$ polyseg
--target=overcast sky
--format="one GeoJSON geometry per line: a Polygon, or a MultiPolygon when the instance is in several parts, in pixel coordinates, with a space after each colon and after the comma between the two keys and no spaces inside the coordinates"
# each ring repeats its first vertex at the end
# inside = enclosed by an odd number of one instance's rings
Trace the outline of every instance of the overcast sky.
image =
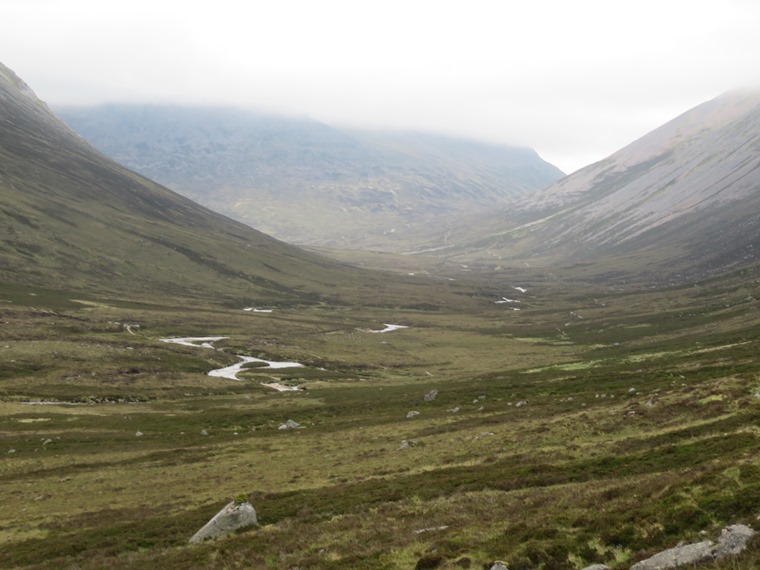
{"type": "Polygon", "coordinates": [[[424,130],[536,148],[541,156],[568,172],[604,157],[689,108],[731,89],[760,86],[760,0],[262,0],[237,1],[229,0],[0,0],[0,60],[24,79],[38,95],[52,105],[127,102],[233,105],[311,117],[333,125],[424,130]]]}

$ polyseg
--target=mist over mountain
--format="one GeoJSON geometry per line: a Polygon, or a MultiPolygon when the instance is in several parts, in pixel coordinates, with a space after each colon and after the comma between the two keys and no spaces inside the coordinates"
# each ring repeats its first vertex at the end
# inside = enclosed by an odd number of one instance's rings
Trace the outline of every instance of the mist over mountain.
{"type": "Polygon", "coordinates": [[[374,281],[356,270],[290,246],[203,207],[131,171],[102,155],[50,113],[46,105],[7,67],[0,65],[0,272],[0,281],[38,286],[63,286],[101,291],[149,291],[190,296],[199,292],[296,301],[313,298],[326,291],[333,291],[335,282],[355,283],[359,289],[374,281]]]}
{"type": "Polygon", "coordinates": [[[523,198],[563,176],[560,170],[541,159],[532,149],[508,147],[421,133],[340,130],[312,120],[270,116],[232,109],[126,105],[107,105],[88,108],[61,108],[56,111],[73,128],[103,152],[123,164],[211,208],[289,242],[336,247],[369,248],[404,251],[432,224],[440,227],[463,215],[487,211],[523,198]]]}
{"type": "MultiPolygon", "coordinates": [[[[277,122],[255,150],[229,115],[227,147],[208,147],[219,117],[192,136],[179,124],[156,165],[181,177],[191,171],[205,188],[202,156],[240,155],[253,180],[270,167],[271,193],[251,202],[260,210],[283,207],[282,224],[330,223],[324,200],[298,201],[308,179],[317,186],[355,181],[367,155],[397,157],[375,163],[372,191],[346,183],[342,197],[359,230],[369,219],[398,221],[404,192],[388,181],[414,179],[426,206],[431,256],[347,250],[331,254],[391,268],[394,274],[363,270],[307,252],[218,214],[107,158],[56,118],[13,71],[0,67],[0,450],[3,458],[0,568],[162,569],[283,568],[374,570],[381,568],[595,569],[697,568],[748,570],[760,567],[756,528],[760,511],[760,265],[757,261],[758,104],[755,95],[723,98],[687,114],[603,161],[497,212],[500,194],[476,183],[478,172],[536,160],[530,150],[508,156],[503,149],[418,135],[345,134],[307,121],[289,131],[277,122]],[[444,209],[453,194],[468,203],[482,195],[493,211],[444,209]],[[292,168],[303,187],[281,185],[292,168]],[[704,274],[665,278],[684,268],[697,268],[704,274]]],[[[215,177],[235,179],[240,169],[213,160],[215,177]]]]}

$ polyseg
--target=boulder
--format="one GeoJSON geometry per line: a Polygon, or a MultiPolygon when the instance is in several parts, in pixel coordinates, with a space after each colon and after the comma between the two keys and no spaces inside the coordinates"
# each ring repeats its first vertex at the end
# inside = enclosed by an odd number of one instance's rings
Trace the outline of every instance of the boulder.
{"type": "Polygon", "coordinates": [[[717,544],[710,541],[678,546],[660,553],[631,567],[631,570],[666,570],[714,560],[718,561],[728,557],[741,554],[746,548],[750,540],[755,536],[756,532],[748,526],[739,524],[727,526],[723,530],[717,544]]]}
{"type": "Polygon", "coordinates": [[[651,557],[632,566],[630,570],[668,570],[691,564],[697,564],[713,560],[713,549],[714,543],[711,540],[679,546],[663,551],[651,557]]]}
{"type": "Polygon", "coordinates": [[[434,389],[424,395],[424,400],[427,402],[431,402],[435,400],[438,394],[438,389],[434,389]]]}
{"type": "Polygon", "coordinates": [[[714,551],[714,556],[717,561],[727,557],[741,554],[746,548],[748,543],[757,532],[745,525],[738,524],[728,526],[723,529],[720,537],[714,551]]]}
{"type": "Polygon", "coordinates": [[[233,501],[228,504],[211,519],[189,539],[189,543],[197,543],[216,538],[258,524],[255,510],[251,504],[246,501],[241,503],[233,501]]]}
{"type": "Polygon", "coordinates": [[[491,567],[490,566],[490,570],[509,570],[505,562],[499,561],[495,561],[491,567]]]}
{"type": "Polygon", "coordinates": [[[289,419],[286,423],[282,424],[278,427],[279,430],[294,429],[298,429],[301,427],[299,423],[289,419]]]}
{"type": "Polygon", "coordinates": [[[407,419],[410,419],[421,414],[417,411],[409,411],[406,416],[407,419]]]}
{"type": "Polygon", "coordinates": [[[592,565],[584,568],[583,570],[610,570],[610,567],[604,564],[594,564],[592,565]]]}

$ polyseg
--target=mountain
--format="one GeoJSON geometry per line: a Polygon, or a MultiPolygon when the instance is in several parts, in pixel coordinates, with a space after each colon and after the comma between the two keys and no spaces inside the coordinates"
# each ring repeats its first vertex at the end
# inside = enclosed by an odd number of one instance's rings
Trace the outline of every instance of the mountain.
{"type": "Polygon", "coordinates": [[[233,109],[122,105],[110,105],[86,108],[58,108],[60,117],[101,151],[129,167],[209,207],[284,240],[295,243],[346,248],[372,248],[405,251],[418,235],[432,225],[439,227],[464,214],[488,211],[525,197],[559,178],[563,174],[528,148],[513,148],[420,133],[351,131],[336,129],[313,120],[270,116],[233,109]]]}
{"type": "Polygon", "coordinates": [[[723,266],[756,258],[760,239],[760,92],[732,92],[700,105],[597,163],[591,165],[547,187],[506,212],[481,220],[482,231],[477,237],[460,230],[458,239],[469,242],[470,249],[506,257],[513,256],[588,260],[603,255],[623,255],[646,252],[652,259],[711,267],[723,266]]]}
{"type": "Polygon", "coordinates": [[[203,207],[131,171],[99,153],[54,116],[23,81],[5,66],[0,65],[0,282],[39,287],[65,287],[138,296],[142,292],[178,295],[299,302],[335,294],[337,282],[359,291],[376,290],[381,279],[283,243],[203,207]]]}

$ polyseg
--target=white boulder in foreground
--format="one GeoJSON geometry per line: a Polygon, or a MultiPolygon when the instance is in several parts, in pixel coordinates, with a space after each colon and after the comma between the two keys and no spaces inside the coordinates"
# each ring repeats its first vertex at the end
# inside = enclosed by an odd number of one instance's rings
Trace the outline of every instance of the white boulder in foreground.
{"type": "Polygon", "coordinates": [[[189,543],[197,543],[212,539],[258,524],[255,509],[248,501],[240,503],[232,501],[220,511],[189,539],[189,543]]]}
{"type": "Polygon", "coordinates": [[[712,550],[714,543],[710,540],[702,542],[675,547],[659,553],[648,559],[638,563],[631,567],[631,570],[660,570],[673,569],[682,566],[696,564],[713,560],[712,550]]]}
{"type": "Polygon", "coordinates": [[[730,556],[737,556],[745,550],[749,541],[756,534],[754,530],[745,525],[737,524],[728,526],[723,529],[717,545],[710,540],[697,543],[678,546],[662,552],[646,560],[640,562],[631,567],[631,570],[667,570],[700,563],[721,560],[730,556]]]}
{"type": "Polygon", "coordinates": [[[756,533],[753,529],[745,525],[738,524],[728,526],[723,529],[714,554],[716,560],[721,560],[730,556],[736,556],[742,553],[747,547],[748,542],[753,538],[756,533]]]}

